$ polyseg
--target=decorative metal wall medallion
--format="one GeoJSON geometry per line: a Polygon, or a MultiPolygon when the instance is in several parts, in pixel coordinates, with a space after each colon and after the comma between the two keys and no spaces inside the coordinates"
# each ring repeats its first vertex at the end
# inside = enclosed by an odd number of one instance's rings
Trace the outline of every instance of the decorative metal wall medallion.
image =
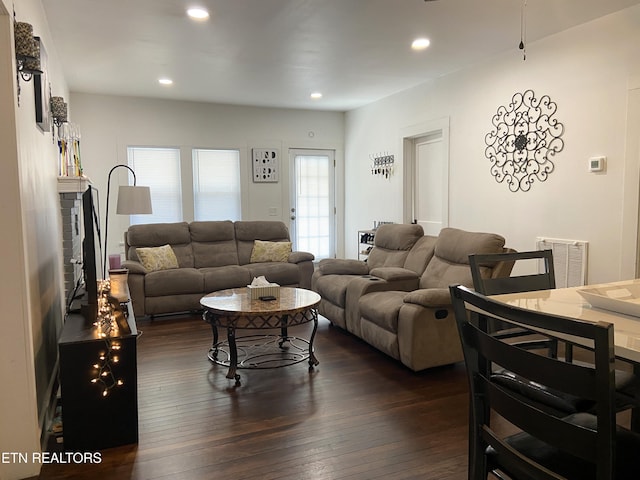
{"type": "Polygon", "coordinates": [[[491,162],[490,172],[498,183],[506,182],[512,192],[529,190],[536,179],[543,183],[554,169],[553,157],[565,147],[561,137],[564,132],[563,124],[554,119],[558,106],[547,95],[537,98],[532,90],[527,90],[523,93],[517,93],[513,95],[511,103],[507,106],[500,106],[492,119],[493,128],[485,137],[486,148],[485,155],[491,162]]]}

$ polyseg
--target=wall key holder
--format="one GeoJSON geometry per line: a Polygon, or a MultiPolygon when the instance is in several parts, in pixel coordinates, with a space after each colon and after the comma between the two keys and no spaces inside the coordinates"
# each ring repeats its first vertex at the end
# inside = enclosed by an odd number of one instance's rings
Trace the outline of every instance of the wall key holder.
{"type": "Polygon", "coordinates": [[[394,163],[394,155],[384,154],[386,155],[382,155],[372,156],[371,174],[376,175],[383,176],[388,179],[392,175],[393,171],[394,163]]]}

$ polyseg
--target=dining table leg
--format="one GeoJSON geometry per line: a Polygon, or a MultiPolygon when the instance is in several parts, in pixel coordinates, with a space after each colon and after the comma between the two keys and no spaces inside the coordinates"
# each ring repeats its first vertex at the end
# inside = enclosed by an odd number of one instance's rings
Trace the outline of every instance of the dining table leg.
{"type": "MultiPolygon", "coordinates": [[[[637,405],[632,408],[631,412],[631,416],[630,427],[632,431],[640,433],[640,405],[637,405]]],[[[638,375],[640,375],[640,364],[634,363],[633,368],[634,375],[639,378],[638,375]]]]}

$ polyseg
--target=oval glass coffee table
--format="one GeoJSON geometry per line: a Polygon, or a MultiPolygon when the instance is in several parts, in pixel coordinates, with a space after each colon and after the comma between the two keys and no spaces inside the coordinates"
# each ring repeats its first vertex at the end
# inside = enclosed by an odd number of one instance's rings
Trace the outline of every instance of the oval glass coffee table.
{"type": "Polygon", "coordinates": [[[277,368],[295,364],[308,360],[310,372],[319,362],[314,354],[313,343],[317,329],[318,321],[317,307],[321,297],[315,292],[301,288],[285,287],[280,288],[279,298],[272,300],[251,299],[247,287],[217,291],[203,297],[200,302],[204,310],[203,319],[212,326],[213,342],[207,357],[216,364],[229,367],[226,378],[235,379],[236,385],[240,385],[240,375],[235,371],[242,368],[277,368]],[[288,335],[288,328],[308,323],[313,321],[313,329],[309,340],[288,335]],[[278,329],[279,332],[236,337],[236,329],[252,329],[259,330],[278,329]],[[219,341],[218,328],[227,328],[227,339],[219,341]]]}

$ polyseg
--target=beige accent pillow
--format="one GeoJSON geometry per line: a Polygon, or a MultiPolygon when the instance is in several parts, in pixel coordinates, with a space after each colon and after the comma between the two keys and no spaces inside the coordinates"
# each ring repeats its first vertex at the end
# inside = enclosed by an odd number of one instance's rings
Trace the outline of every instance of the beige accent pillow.
{"type": "Polygon", "coordinates": [[[159,247],[151,247],[137,248],[136,252],[141,263],[146,270],[150,272],[159,270],[174,269],[179,267],[176,255],[170,245],[166,245],[159,247]]]}
{"type": "Polygon", "coordinates": [[[274,242],[255,240],[250,260],[251,263],[268,262],[287,262],[290,254],[292,251],[292,242],[274,242]]]}

